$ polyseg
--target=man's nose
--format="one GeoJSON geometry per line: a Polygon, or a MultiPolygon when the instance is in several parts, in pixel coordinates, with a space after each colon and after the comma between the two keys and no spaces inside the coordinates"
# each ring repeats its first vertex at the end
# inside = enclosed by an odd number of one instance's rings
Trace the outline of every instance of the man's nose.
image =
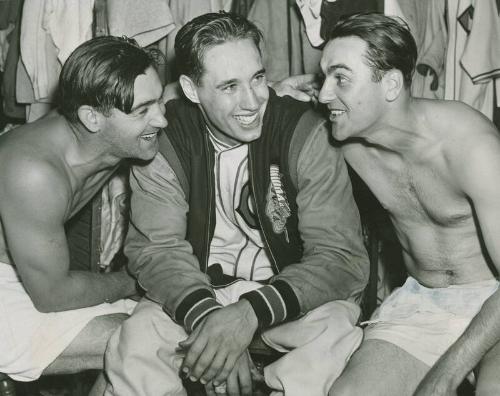
{"type": "Polygon", "coordinates": [[[151,121],[151,125],[158,128],[162,128],[167,127],[168,123],[165,117],[165,106],[163,102],[159,102],[154,105],[154,111],[153,116],[151,121]]]}
{"type": "Polygon", "coordinates": [[[240,102],[240,107],[245,110],[250,110],[254,111],[258,109],[259,107],[259,99],[253,87],[249,87],[245,89],[244,90],[240,102]]]}
{"type": "Polygon", "coordinates": [[[325,104],[330,102],[334,100],[336,97],[334,86],[334,84],[325,79],[320,91],[319,94],[318,98],[319,102],[325,104]]]}

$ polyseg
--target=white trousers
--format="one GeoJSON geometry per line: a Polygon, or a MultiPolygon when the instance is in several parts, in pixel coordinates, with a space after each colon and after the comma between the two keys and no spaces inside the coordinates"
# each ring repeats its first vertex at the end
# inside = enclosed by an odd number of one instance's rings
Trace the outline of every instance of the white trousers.
{"type": "Polygon", "coordinates": [[[105,303],[90,307],[59,312],[43,313],[38,311],[23,286],[15,268],[8,264],[0,263],[0,372],[4,373],[18,381],[32,381],[38,379],[45,368],[51,364],[71,343],[91,320],[96,317],[118,313],[125,313],[130,314],[137,302],[126,299],[119,300],[111,304],[105,303]]]}
{"type": "MultiPolygon", "coordinates": [[[[283,357],[265,368],[265,380],[269,387],[288,396],[313,396],[326,395],[336,378],[340,375],[353,352],[357,349],[362,339],[362,330],[355,326],[360,312],[358,306],[348,301],[333,301],[314,309],[300,319],[280,325],[262,333],[262,338],[267,344],[282,352],[287,352],[283,357]]],[[[166,314],[157,303],[144,299],[137,305],[134,312],[111,337],[106,354],[105,367],[109,382],[105,395],[128,396],[156,396],[187,395],[179,375],[182,359],[176,352],[179,342],[187,338],[187,333],[166,314]]],[[[262,285],[251,281],[240,281],[225,288],[216,290],[216,297],[221,304],[226,305],[237,301],[240,295],[262,285]]]]}

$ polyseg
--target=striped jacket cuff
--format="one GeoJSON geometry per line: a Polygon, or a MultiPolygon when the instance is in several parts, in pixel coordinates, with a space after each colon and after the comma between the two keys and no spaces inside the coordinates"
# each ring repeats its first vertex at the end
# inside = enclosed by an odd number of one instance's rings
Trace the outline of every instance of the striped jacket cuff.
{"type": "Polygon", "coordinates": [[[174,320],[178,323],[182,324],[188,333],[191,333],[206,315],[213,311],[222,307],[222,305],[217,301],[209,290],[205,289],[199,289],[185,297],[181,304],[180,304],[176,310],[174,320]]]}
{"type": "Polygon", "coordinates": [[[261,329],[276,325],[283,322],[297,318],[300,313],[300,308],[298,299],[293,290],[285,281],[277,280],[271,284],[241,295],[239,299],[245,299],[249,301],[253,308],[257,317],[261,329]]]}

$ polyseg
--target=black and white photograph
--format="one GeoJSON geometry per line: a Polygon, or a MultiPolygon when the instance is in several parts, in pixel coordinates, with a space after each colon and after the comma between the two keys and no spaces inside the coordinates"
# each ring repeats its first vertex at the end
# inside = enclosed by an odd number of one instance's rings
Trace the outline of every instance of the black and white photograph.
{"type": "Polygon", "coordinates": [[[500,0],[0,0],[0,396],[500,396],[500,0]]]}

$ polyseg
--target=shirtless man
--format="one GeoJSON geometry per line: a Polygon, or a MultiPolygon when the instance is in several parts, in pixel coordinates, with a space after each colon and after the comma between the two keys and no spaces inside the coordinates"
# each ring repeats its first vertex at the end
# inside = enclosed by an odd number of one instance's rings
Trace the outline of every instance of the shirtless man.
{"type": "Polygon", "coordinates": [[[415,42],[408,30],[397,21],[379,14],[356,15],[338,23],[333,29],[322,56],[321,65],[325,78],[318,100],[328,106],[333,138],[343,143],[345,158],[367,184],[388,211],[403,249],[404,259],[409,276],[405,284],[386,299],[365,330],[365,340],[331,390],[330,395],[413,395],[423,396],[455,395],[457,387],[472,370],[478,369],[476,395],[500,395],[498,369],[500,362],[500,293],[496,276],[500,267],[500,192],[498,180],[500,173],[500,138],[493,124],[481,114],[463,103],[411,98],[410,85],[417,55],[415,42]]]}
{"type": "Polygon", "coordinates": [[[0,338],[0,371],[19,381],[33,381],[43,374],[60,374],[102,368],[104,350],[109,337],[131,310],[133,301],[124,299],[136,293],[135,280],[124,271],[104,274],[70,270],[70,259],[63,225],[93,197],[125,158],[152,159],[158,150],[157,132],[167,124],[161,99],[162,87],[151,56],[128,39],[112,37],[101,37],[85,43],[75,50],[64,65],[60,78],[61,110],[3,135],[0,139],[0,338]]]}

